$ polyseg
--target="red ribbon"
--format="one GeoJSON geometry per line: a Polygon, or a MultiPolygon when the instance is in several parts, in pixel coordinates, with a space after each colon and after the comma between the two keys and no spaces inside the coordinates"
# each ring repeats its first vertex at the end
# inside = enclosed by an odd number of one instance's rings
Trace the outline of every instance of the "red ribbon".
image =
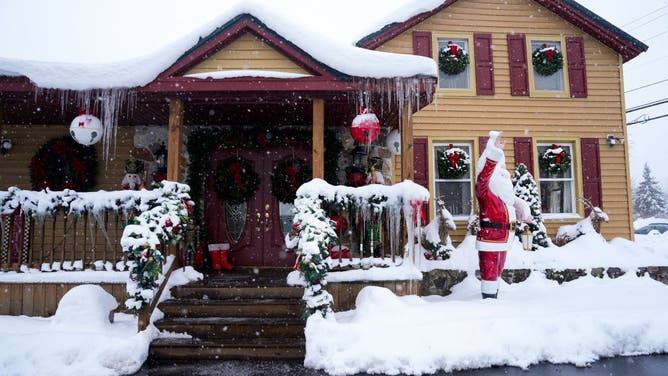
{"type": "Polygon", "coordinates": [[[229,167],[231,173],[239,190],[243,189],[242,188],[242,184],[241,173],[243,169],[243,167],[240,162],[236,161],[238,162],[233,162],[229,167]]]}
{"type": "Polygon", "coordinates": [[[545,51],[548,62],[552,62],[553,60],[553,55],[555,51],[553,49],[549,49],[545,51]]]}
{"type": "Polygon", "coordinates": [[[299,173],[300,169],[300,168],[298,164],[294,162],[286,166],[286,172],[290,180],[291,188],[294,191],[297,187],[297,176],[295,176],[299,173]]]}
{"type": "Polygon", "coordinates": [[[452,43],[453,42],[449,41],[448,44],[450,50],[450,54],[454,56],[457,56],[459,49],[457,45],[452,43]]]}

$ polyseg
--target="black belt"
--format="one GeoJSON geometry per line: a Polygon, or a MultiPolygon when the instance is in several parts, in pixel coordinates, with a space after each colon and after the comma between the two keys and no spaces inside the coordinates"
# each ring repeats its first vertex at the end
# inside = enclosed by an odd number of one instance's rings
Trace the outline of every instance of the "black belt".
{"type": "Polygon", "coordinates": [[[481,221],[480,224],[480,228],[484,228],[505,229],[514,231],[516,226],[515,223],[508,223],[508,224],[504,226],[504,224],[499,222],[481,221]]]}

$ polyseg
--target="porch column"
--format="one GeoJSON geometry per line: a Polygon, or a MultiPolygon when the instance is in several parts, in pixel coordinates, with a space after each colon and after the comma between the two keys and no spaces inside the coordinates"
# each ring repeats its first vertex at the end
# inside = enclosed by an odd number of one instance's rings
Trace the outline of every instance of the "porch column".
{"type": "Polygon", "coordinates": [[[402,109],[401,120],[401,164],[401,180],[414,180],[414,161],[413,138],[413,129],[411,117],[411,106],[407,104],[404,104],[402,109]]]}
{"type": "Polygon", "coordinates": [[[312,111],[313,115],[312,136],[312,177],[317,178],[324,179],[324,107],[325,101],[321,98],[314,98],[312,111]]]}
{"type": "Polygon", "coordinates": [[[167,180],[172,181],[179,182],[180,174],[180,162],[182,151],[183,129],[184,105],[182,99],[172,98],[169,103],[168,137],[168,143],[167,148],[168,152],[167,161],[167,180]]]}

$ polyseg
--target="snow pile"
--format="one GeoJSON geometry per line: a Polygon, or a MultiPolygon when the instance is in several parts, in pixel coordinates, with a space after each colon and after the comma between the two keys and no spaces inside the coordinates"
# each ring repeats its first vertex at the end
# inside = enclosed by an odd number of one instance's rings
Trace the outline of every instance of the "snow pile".
{"type": "Polygon", "coordinates": [[[129,273],[126,271],[104,271],[83,270],[75,272],[63,271],[43,272],[37,269],[22,268],[21,272],[10,271],[0,273],[0,283],[122,283],[126,283],[129,273]]]}
{"type": "Polygon", "coordinates": [[[110,312],[116,309],[118,304],[115,298],[98,285],[81,285],[73,288],[66,293],[61,299],[53,319],[52,324],[63,327],[72,326],[89,327],[94,328],[111,326],[109,319],[110,312]]]}
{"type": "Polygon", "coordinates": [[[345,375],[357,373],[420,374],[504,365],[525,367],[544,361],[584,366],[602,357],[668,352],[668,321],[664,319],[668,306],[668,287],[651,279],[627,275],[614,280],[587,277],[560,285],[547,279],[540,273],[534,273],[523,284],[503,285],[499,300],[480,300],[480,281],[471,276],[455,288],[453,294],[447,297],[432,296],[423,298],[413,296],[397,297],[388,290],[380,287],[367,287],[360,292],[356,302],[357,310],[338,313],[330,320],[314,315],[308,319],[305,333],[307,342],[306,366],[325,370],[332,375],[345,375]]]}

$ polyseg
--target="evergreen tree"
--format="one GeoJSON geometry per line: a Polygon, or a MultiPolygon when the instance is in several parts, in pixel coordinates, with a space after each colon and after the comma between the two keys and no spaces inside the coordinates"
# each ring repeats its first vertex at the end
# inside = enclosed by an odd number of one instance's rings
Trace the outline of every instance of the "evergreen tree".
{"type": "MultiPolygon", "coordinates": [[[[537,250],[538,246],[544,247],[548,247],[550,243],[548,238],[547,233],[542,216],[540,195],[535,181],[532,175],[524,164],[519,164],[515,170],[515,175],[513,179],[513,183],[515,195],[526,202],[529,206],[531,210],[531,214],[533,218],[532,222],[528,223],[529,228],[533,234],[533,250],[537,250]]],[[[522,224],[515,230],[518,237],[523,233],[524,229],[527,224],[522,224]]]]}
{"type": "Polygon", "coordinates": [[[633,200],[633,208],[636,215],[643,218],[651,217],[663,214],[667,211],[665,195],[658,182],[652,175],[651,170],[646,162],[645,162],[643,173],[643,179],[635,190],[633,200]]]}

